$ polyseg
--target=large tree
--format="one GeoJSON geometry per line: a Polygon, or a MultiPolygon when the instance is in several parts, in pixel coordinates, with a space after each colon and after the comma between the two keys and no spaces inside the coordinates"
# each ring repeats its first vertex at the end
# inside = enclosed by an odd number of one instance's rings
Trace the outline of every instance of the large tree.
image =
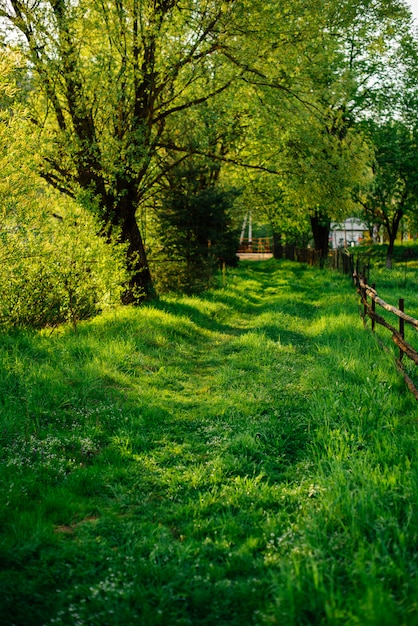
{"type": "Polygon", "coordinates": [[[99,214],[105,235],[115,228],[119,229],[121,240],[128,242],[128,264],[133,275],[125,299],[132,302],[138,289],[146,296],[151,290],[151,277],[143,241],[136,216],[138,208],[147,198],[167,167],[173,167],[172,158],[166,160],[166,146],[173,141],[167,134],[175,132],[176,116],[209,100],[229,87],[238,73],[235,67],[231,72],[224,62],[223,52],[229,39],[241,36],[233,28],[235,12],[240,11],[240,2],[232,0],[223,3],[168,0],[113,0],[106,2],[95,0],[45,0],[35,3],[28,0],[0,0],[0,16],[20,34],[20,43],[27,56],[31,78],[30,102],[32,118],[42,135],[41,175],[54,187],[85,202],[99,214]]]}

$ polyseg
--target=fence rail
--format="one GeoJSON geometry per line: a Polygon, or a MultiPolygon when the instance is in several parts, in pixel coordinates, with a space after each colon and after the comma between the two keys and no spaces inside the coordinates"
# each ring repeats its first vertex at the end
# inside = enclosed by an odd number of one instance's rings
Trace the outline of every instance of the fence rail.
{"type": "MultiPolygon", "coordinates": [[[[370,318],[372,325],[372,331],[376,330],[374,325],[378,324],[389,330],[392,334],[392,340],[399,349],[399,357],[395,361],[398,368],[403,375],[406,383],[413,395],[418,401],[418,390],[412,380],[406,372],[403,363],[403,357],[406,356],[418,366],[418,353],[405,339],[405,324],[411,326],[414,330],[418,330],[418,320],[408,315],[404,311],[404,299],[399,299],[398,307],[386,303],[383,299],[378,296],[375,285],[369,286],[366,281],[364,275],[360,275],[356,269],[353,273],[353,279],[362,302],[363,306],[363,319],[370,318]],[[382,316],[376,313],[376,304],[398,318],[398,326],[396,327],[390,323],[382,316]]],[[[387,347],[380,341],[380,344],[385,348],[387,347]]]]}

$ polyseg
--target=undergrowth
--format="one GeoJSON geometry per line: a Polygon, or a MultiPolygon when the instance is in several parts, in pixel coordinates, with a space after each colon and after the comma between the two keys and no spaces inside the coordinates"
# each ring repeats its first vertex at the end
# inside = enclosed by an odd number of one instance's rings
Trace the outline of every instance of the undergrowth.
{"type": "Polygon", "coordinates": [[[388,355],[380,351],[372,334],[363,328],[355,292],[347,277],[302,265],[272,261],[245,263],[223,278],[223,286],[195,297],[168,297],[142,308],[123,308],[79,324],[77,334],[70,327],[51,332],[2,334],[0,352],[1,499],[0,504],[0,623],[6,626],[69,625],[272,625],[411,625],[418,624],[417,407],[388,355]]]}

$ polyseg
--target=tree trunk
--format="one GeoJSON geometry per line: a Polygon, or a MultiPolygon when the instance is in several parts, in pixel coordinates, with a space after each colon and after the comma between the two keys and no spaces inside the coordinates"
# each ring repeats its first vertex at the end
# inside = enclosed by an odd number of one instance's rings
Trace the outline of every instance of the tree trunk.
{"type": "Polygon", "coordinates": [[[273,230],[273,257],[276,259],[282,259],[283,257],[282,238],[281,233],[279,233],[273,230]]]}
{"type": "Polygon", "coordinates": [[[391,269],[392,267],[393,259],[394,243],[394,239],[393,241],[391,237],[389,239],[389,243],[387,252],[386,257],[386,261],[385,265],[387,269],[391,269]]]}
{"type": "Polygon", "coordinates": [[[137,303],[151,298],[154,294],[151,275],[142,238],[135,216],[132,216],[132,218],[123,222],[121,235],[122,241],[129,242],[127,250],[127,265],[128,269],[131,274],[127,288],[123,295],[122,301],[125,304],[137,303]]]}
{"type": "Polygon", "coordinates": [[[103,219],[105,232],[110,233],[115,226],[119,231],[118,235],[121,242],[127,244],[126,256],[127,262],[127,268],[131,276],[122,299],[124,304],[138,303],[152,297],[154,293],[151,274],[148,263],[146,252],[140,230],[135,216],[139,198],[135,187],[131,182],[117,181],[126,194],[119,194],[119,200],[115,202],[112,196],[108,196],[104,203],[107,208],[103,219]]]}
{"type": "Polygon", "coordinates": [[[385,219],[385,224],[387,232],[389,239],[389,243],[386,258],[386,268],[391,269],[392,267],[394,247],[399,228],[400,223],[403,216],[403,207],[396,210],[391,220],[389,218],[385,219]]]}
{"type": "Polygon", "coordinates": [[[311,225],[315,248],[320,254],[320,264],[322,268],[328,255],[329,243],[330,221],[328,217],[321,215],[317,210],[315,214],[310,216],[311,225]]]}

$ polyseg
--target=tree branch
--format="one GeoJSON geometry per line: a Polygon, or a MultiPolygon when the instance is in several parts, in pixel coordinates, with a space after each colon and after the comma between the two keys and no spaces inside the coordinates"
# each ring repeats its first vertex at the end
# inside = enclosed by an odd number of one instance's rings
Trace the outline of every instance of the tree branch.
{"type": "Polygon", "coordinates": [[[267,76],[262,71],[241,62],[225,48],[222,48],[222,52],[227,59],[242,70],[241,79],[247,83],[257,87],[267,87],[285,92],[288,95],[295,99],[307,109],[311,111],[315,111],[322,119],[323,114],[320,108],[310,101],[304,99],[293,90],[286,86],[275,81],[268,80],[267,76]],[[253,74],[261,80],[251,80],[245,76],[246,73],[253,74]]]}
{"type": "Polygon", "coordinates": [[[66,186],[63,183],[58,177],[51,172],[44,172],[40,171],[39,174],[45,181],[57,190],[69,197],[73,199],[75,198],[75,194],[66,186]]]}
{"type": "Polygon", "coordinates": [[[218,95],[227,89],[232,83],[234,79],[232,79],[217,89],[206,95],[199,98],[194,99],[166,110],[156,117],[152,119],[152,123],[158,123],[172,114],[192,107],[201,104],[218,95]]]}
{"type": "Polygon", "coordinates": [[[178,146],[171,142],[172,143],[160,143],[155,146],[158,148],[162,148],[176,152],[186,153],[190,156],[195,155],[201,156],[218,161],[231,164],[242,168],[261,171],[276,175],[282,175],[284,171],[280,171],[261,165],[256,165],[248,163],[229,157],[193,148],[193,149],[178,146]]]}

